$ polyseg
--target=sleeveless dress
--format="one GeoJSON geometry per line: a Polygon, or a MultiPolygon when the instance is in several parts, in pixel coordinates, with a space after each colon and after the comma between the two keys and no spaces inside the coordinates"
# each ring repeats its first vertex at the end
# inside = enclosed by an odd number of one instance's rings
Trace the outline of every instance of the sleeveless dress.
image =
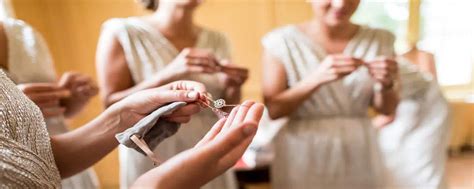
{"type": "Polygon", "coordinates": [[[42,114],[38,107],[23,94],[0,68],[0,188],[60,188],[60,175],[55,163],[50,143],[50,140],[42,114]]]}
{"type": "Polygon", "coordinates": [[[433,189],[447,189],[445,170],[445,164],[447,160],[447,149],[450,130],[449,119],[450,114],[448,102],[444,97],[439,86],[432,76],[422,74],[416,66],[406,60],[401,59],[399,62],[404,67],[400,71],[401,101],[397,108],[395,120],[390,124],[384,127],[379,133],[379,143],[387,169],[385,174],[387,178],[386,189],[410,189],[414,188],[433,189]]]}
{"type": "MultiPolygon", "coordinates": [[[[335,189],[342,188],[362,189],[379,188],[383,183],[383,166],[380,153],[377,144],[377,135],[367,114],[373,93],[374,82],[369,75],[367,67],[360,67],[358,70],[340,80],[324,85],[302,104],[294,113],[290,115],[288,123],[280,130],[275,139],[275,157],[272,167],[272,189],[287,189],[328,188],[335,189]]],[[[291,87],[308,75],[321,63],[328,54],[295,26],[289,25],[275,30],[264,36],[262,43],[265,50],[280,60],[285,68],[289,87],[291,87]]],[[[369,61],[379,56],[393,56],[393,46],[394,36],[387,31],[361,26],[357,33],[348,44],[343,53],[349,55],[369,61]]]]}
{"type": "MultiPolygon", "coordinates": [[[[127,64],[132,76],[134,83],[139,83],[150,78],[165,67],[180,53],[163,35],[153,28],[147,23],[135,17],[130,18],[112,19],[103,24],[103,30],[111,30],[118,39],[124,51],[127,64]]],[[[167,159],[185,150],[193,147],[207,132],[210,128],[218,119],[211,111],[205,110],[192,118],[190,122],[182,125],[179,131],[173,136],[169,138],[158,146],[154,151],[163,160],[167,159]]],[[[119,151],[121,188],[128,188],[140,175],[153,168],[153,163],[146,157],[131,149],[120,146],[119,151]]],[[[200,34],[195,47],[197,48],[210,49],[220,59],[230,59],[230,54],[229,43],[226,37],[219,32],[203,29],[200,34]]],[[[219,83],[217,74],[196,74],[187,79],[201,82],[206,85],[207,90],[216,98],[221,98],[225,87],[219,83]]],[[[232,171],[228,171],[223,175],[215,179],[203,187],[205,189],[231,189],[236,188],[236,184],[235,177],[232,171]]]]}
{"type": "MultiPolygon", "coordinates": [[[[42,36],[30,26],[22,21],[14,19],[5,19],[3,22],[8,42],[8,57],[9,77],[18,84],[27,83],[52,82],[56,82],[57,80],[53,63],[49,50],[42,36]]],[[[95,174],[92,169],[88,169],[88,170],[63,180],[62,183],[62,188],[69,189],[89,189],[98,188],[98,181],[95,174]]],[[[49,134],[55,135],[67,132],[68,130],[66,125],[64,116],[56,116],[58,117],[46,118],[45,120],[49,134]]]]}

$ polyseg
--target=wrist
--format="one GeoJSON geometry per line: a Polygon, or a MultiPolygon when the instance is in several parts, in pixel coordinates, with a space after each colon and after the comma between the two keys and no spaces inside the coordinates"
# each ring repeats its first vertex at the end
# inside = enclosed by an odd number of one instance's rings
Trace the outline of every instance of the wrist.
{"type": "Polygon", "coordinates": [[[394,91],[398,91],[399,86],[398,81],[394,80],[391,81],[391,82],[387,84],[383,84],[379,82],[375,83],[374,87],[373,85],[373,89],[375,92],[384,93],[394,91]]]}

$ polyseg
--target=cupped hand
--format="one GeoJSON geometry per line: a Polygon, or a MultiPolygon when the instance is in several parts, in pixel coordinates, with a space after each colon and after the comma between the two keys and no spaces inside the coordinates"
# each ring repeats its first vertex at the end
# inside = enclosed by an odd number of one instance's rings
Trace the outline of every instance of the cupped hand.
{"type": "Polygon", "coordinates": [[[201,141],[193,148],[181,153],[170,159],[160,166],[155,168],[143,175],[135,182],[134,187],[137,188],[147,187],[152,188],[166,188],[170,189],[187,188],[191,189],[195,188],[199,188],[216,177],[222,174],[236,163],[243,154],[251,142],[257,130],[263,111],[263,105],[259,103],[255,103],[251,101],[246,101],[241,105],[233,109],[229,116],[218,121],[201,141]]]}

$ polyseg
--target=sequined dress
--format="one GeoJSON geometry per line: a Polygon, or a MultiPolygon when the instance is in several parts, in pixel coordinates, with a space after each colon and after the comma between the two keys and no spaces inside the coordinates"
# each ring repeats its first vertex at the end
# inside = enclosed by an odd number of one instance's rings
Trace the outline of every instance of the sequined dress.
{"type": "Polygon", "coordinates": [[[0,72],[0,188],[60,188],[60,175],[55,163],[50,143],[50,139],[41,113],[38,107],[24,95],[6,75],[1,69],[0,72]]]}

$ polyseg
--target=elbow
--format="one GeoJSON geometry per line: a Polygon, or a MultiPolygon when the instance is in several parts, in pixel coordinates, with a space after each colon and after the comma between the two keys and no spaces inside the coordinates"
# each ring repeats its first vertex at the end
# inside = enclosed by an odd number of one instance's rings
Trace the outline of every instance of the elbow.
{"type": "Polygon", "coordinates": [[[284,112],[283,112],[281,107],[274,103],[270,102],[267,101],[265,104],[268,110],[268,114],[271,119],[273,120],[281,118],[286,116],[288,115],[284,112]]]}

